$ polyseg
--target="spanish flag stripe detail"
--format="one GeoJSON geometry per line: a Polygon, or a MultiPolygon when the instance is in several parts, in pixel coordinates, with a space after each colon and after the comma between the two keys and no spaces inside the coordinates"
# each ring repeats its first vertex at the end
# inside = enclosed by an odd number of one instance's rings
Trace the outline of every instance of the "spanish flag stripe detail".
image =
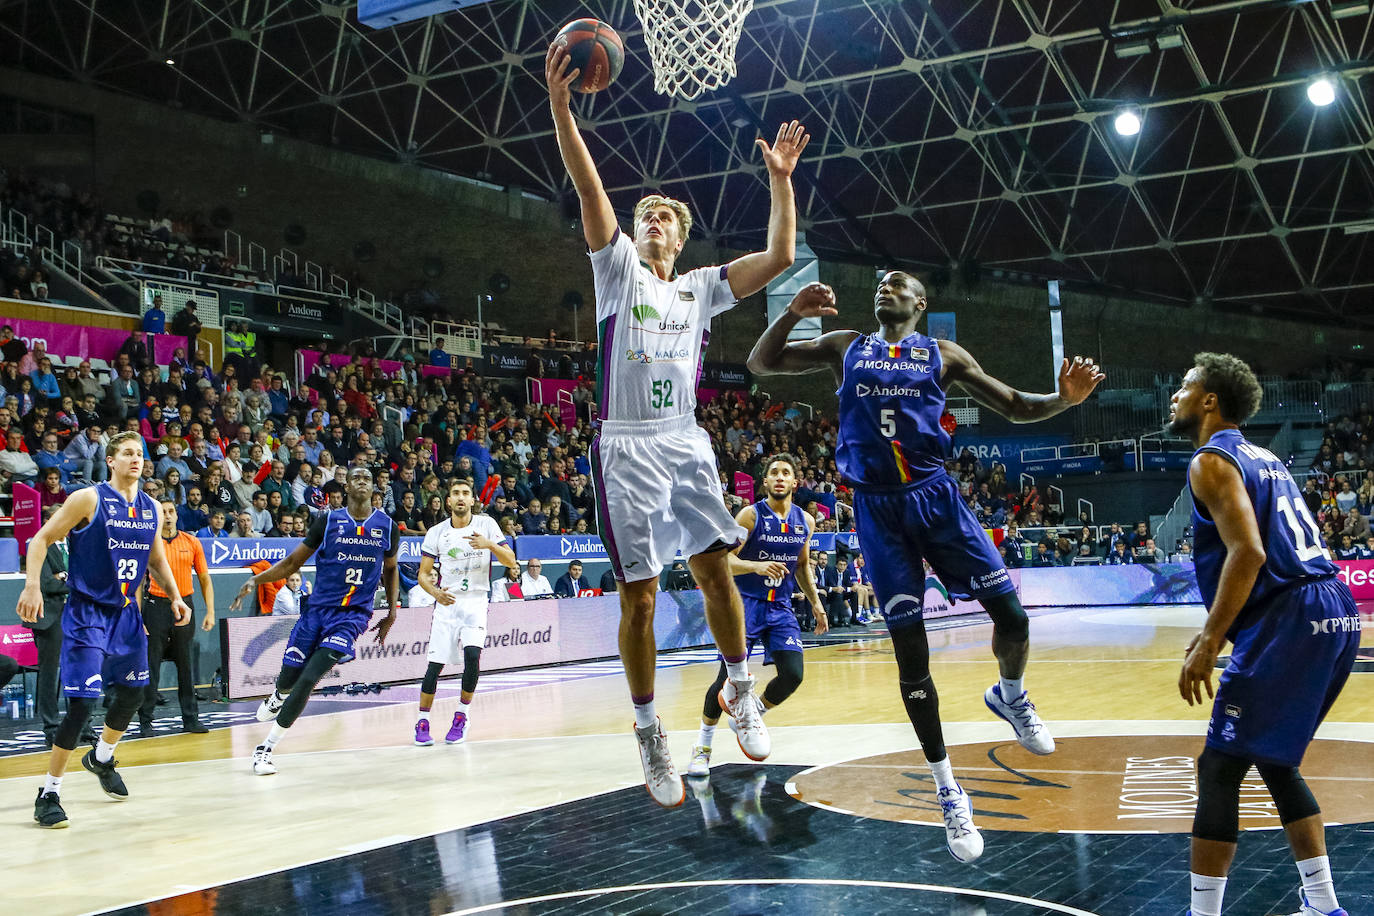
{"type": "Polygon", "coordinates": [[[781,522],[781,533],[788,534],[788,524],[785,522],[781,522]]]}
{"type": "Polygon", "coordinates": [[[775,601],[776,589],[770,588],[767,599],[770,602],[775,601]]]}
{"type": "Polygon", "coordinates": [[[902,452],[901,443],[896,440],[892,440],[891,445],[900,479],[903,484],[910,483],[913,478],[910,467],[902,452]]]}
{"type": "Polygon", "coordinates": [[[133,519],[137,517],[136,507],[131,504],[128,508],[128,513],[127,518],[133,519]]]}
{"type": "Polygon", "coordinates": [[[349,606],[351,598],[356,590],[357,586],[350,586],[349,590],[340,603],[341,606],[349,606]]]}
{"type": "Polygon", "coordinates": [[[358,525],[356,528],[356,535],[361,536],[365,536],[364,526],[358,525]]]}
{"type": "Polygon", "coordinates": [[[901,353],[901,347],[898,345],[889,345],[888,350],[889,358],[895,359],[900,357],[901,353]]]}

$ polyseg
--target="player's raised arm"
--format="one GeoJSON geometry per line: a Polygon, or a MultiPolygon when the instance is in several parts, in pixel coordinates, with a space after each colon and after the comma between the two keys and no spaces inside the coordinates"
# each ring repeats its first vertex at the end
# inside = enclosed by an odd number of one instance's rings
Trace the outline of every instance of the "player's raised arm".
{"type": "Polygon", "coordinates": [[[580,200],[583,231],[589,250],[597,252],[611,242],[617,227],[614,212],[599,175],[570,109],[571,86],[581,74],[579,70],[570,68],[568,50],[556,43],[551,45],[546,58],[546,80],[549,89],[551,106],[560,153],[580,200]]]}
{"type": "Polygon", "coordinates": [[[773,146],[762,138],[756,140],[769,174],[771,204],[767,249],[740,257],[728,265],[727,277],[731,291],[737,299],[749,296],[761,289],[795,261],[796,214],[795,197],[791,176],[802,152],[809,142],[810,136],[796,120],[780,126],[773,146]]]}
{"type": "Polygon", "coordinates": [[[29,624],[43,616],[42,596],[40,586],[41,572],[46,556],[48,547],[65,537],[71,530],[85,523],[98,510],[98,496],[96,487],[86,487],[72,494],[32,538],[28,548],[25,583],[17,608],[21,620],[29,624]]]}
{"type": "Polygon", "coordinates": [[[1211,678],[1218,655],[1225,642],[1225,635],[1248,600],[1258,574],[1267,559],[1254,508],[1241,474],[1232,462],[1216,453],[1204,452],[1193,458],[1189,470],[1189,481],[1194,497],[1208,512],[1227,551],[1219,577],[1216,595],[1203,628],[1190,643],[1179,681],[1180,694],[1191,705],[1202,702],[1202,689],[1205,685],[1208,698],[1214,695],[1211,678]]]}
{"type": "Polygon", "coordinates": [[[1020,391],[989,375],[966,349],[949,341],[938,341],[943,364],[942,382],[947,390],[954,383],[960,384],[974,400],[1015,423],[1026,423],[1044,420],[1080,403],[1088,397],[1105,376],[1090,358],[1075,357],[1071,363],[1066,357],[1061,364],[1057,393],[1039,394],[1020,391]]]}
{"type": "Polygon", "coordinates": [[[842,372],[844,351],[858,334],[854,331],[835,331],[809,341],[788,342],[788,336],[797,323],[804,318],[837,315],[833,290],[825,284],[812,283],[800,290],[789,305],[767,329],[749,354],[748,367],[754,374],[800,374],[830,369],[838,380],[842,372]]]}

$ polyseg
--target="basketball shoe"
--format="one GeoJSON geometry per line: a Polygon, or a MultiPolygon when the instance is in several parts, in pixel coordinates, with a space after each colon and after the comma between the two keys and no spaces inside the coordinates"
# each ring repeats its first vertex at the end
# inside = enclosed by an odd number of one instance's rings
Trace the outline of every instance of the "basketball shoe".
{"type": "Polygon", "coordinates": [[[981,856],[984,848],[984,841],[973,822],[971,804],[966,793],[957,785],[952,788],[943,788],[937,791],[937,798],[940,804],[947,838],[947,847],[954,858],[961,862],[970,862],[981,856]]]}
{"type": "Polygon", "coordinates": [[[1343,908],[1338,908],[1328,913],[1320,910],[1311,905],[1303,889],[1300,887],[1298,892],[1301,904],[1300,910],[1291,916],[1349,916],[1348,912],[1343,908]]]}
{"type": "Polygon", "coordinates": [[[415,730],[414,744],[418,746],[432,746],[434,742],[431,736],[429,723],[427,719],[422,718],[416,723],[415,730]]]}
{"type": "Polygon", "coordinates": [[[82,759],[82,764],[85,769],[97,776],[102,789],[108,797],[117,801],[124,801],[128,799],[129,794],[122,778],[116,771],[117,762],[112,758],[108,763],[102,763],[96,760],[94,748],[86,752],[82,759]]]}
{"type": "Polygon", "coordinates": [[[681,805],[685,797],[685,788],[682,780],[674,769],[668,749],[667,738],[661,726],[661,720],[656,719],[655,724],[647,729],[634,728],[639,747],[647,791],[659,806],[672,808],[681,805]]]}
{"type": "Polygon", "coordinates": [[[44,793],[40,786],[34,809],[34,820],[43,828],[67,828],[68,820],[57,793],[51,792],[44,793]]]}
{"type": "Polygon", "coordinates": [[[459,744],[465,742],[465,731],[467,723],[467,717],[465,713],[461,712],[456,712],[451,726],[445,737],[446,744],[459,744]]]}
{"type": "Polygon", "coordinates": [[[735,734],[742,752],[753,761],[761,761],[769,756],[771,749],[771,741],[762,716],[761,702],[754,693],[755,678],[751,675],[743,679],[727,679],[719,693],[719,704],[731,719],[730,728],[735,734]]]}
{"type": "Polygon", "coordinates": [[[703,777],[709,775],[711,748],[697,745],[692,748],[692,758],[687,771],[688,777],[703,777]]]}
{"type": "Polygon", "coordinates": [[[1011,724],[1020,744],[1035,755],[1048,755],[1055,750],[1054,741],[1025,692],[1010,702],[1004,701],[1001,695],[1001,686],[999,682],[989,687],[984,696],[985,704],[993,713],[1011,724]]]}
{"type": "Polygon", "coordinates": [[[279,695],[275,689],[262,702],[256,712],[256,719],[261,722],[267,722],[275,719],[284,704],[286,697],[279,695]]]}
{"type": "Polygon", "coordinates": [[[277,773],[277,769],[272,759],[272,750],[264,745],[260,745],[255,748],[252,759],[252,768],[255,775],[265,776],[277,773]]]}

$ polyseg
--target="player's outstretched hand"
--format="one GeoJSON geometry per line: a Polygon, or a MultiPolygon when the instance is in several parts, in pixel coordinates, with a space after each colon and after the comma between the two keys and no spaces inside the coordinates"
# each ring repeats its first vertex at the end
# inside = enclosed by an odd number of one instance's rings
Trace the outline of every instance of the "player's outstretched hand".
{"type": "Polygon", "coordinates": [[[755,572],[764,578],[768,578],[780,580],[786,576],[788,572],[786,565],[780,562],[774,561],[756,561],[755,572]]]}
{"type": "Polygon", "coordinates": [[[794,297],[788,308],[800,318],[806,318],[839,315],[835,307],[836,299],[833,289],[826,284],[814,282],[802,288],[794,297]]]}
{"type": "Polygon", "coordinates": [[[1204,639],[1202,633],[1197,633],[1189,644],[1179,680],[1180,694],[1190,706],[1203,704],[1202,689],[1205,685],[1207,697],[1211,699],[1215,696],[1211,678],[1217,658],[1217,649],[1204,639]]]}
{"type": "Polygon", "coordinates": [[[21,621],[28,623],[35,622],[43,616],[43,611],[41,591],[37,585],[26,585],[22,591],[19,599],[17,608],[21,621]]]}
{"type": "Polygon", "coordinates": [[[780,126],[774,143],[771,147],[762,137],[755,140],[756,144],[762,151],[765,164],[771,174],[778,177],[789,177],[794,170],[801,154],[809,142],[810,136],[798,121],[794,120],[780,126]]]}
{"type": "Polygon", "coordinates": [[[371,630],[377,634],[376,640],[378,644],[384,644],[387,636],[396,619],[396,612],[393,607],[388,615],[380,620],[371,630]]]}
{"type": "Polygon", "coordinates": [[[1105,375],[1090,358],[1076,356],[1071,363],[1067,357],[1062,360],[1059,376],[1059,396],[1071,405],[1077,405],[1087,398],[1101,381],[1105,379],[1105,375]]]}
{"type": "Polygon", "coordinates": [[[230,611],[238,611],[244,598],[254,590],[253,577],[250,577],[242,586],[229,606],[230,611]]]}
{"type": "Polygon", "coordinates": [[[192,612],[190,608],[181,598],[177,598],[172,603],[172,612],[175,626],[184,626],[190,623],[192,619],[192,612]]]}
{"type": "Polygon", "coordinates": [[[569,69],[570,56],[565,46],[558,41],[550,45],[546,58],[546,80],[549,90],[552,105],[566,107],[570,106],[572,84],[580,75],[580,70],[575,68],[569,69]]]}

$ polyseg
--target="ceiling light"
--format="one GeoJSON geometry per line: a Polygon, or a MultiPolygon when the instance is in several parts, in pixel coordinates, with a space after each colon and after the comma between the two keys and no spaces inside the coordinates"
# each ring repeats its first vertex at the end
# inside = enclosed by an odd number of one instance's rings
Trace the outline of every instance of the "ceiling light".
{"type": "Polygon", "coordinates": [[[1341,19],[1365,15],[1370,12],[1371,4],[1365,0],[1332,0],[1330,7],[1333,19],[1341,19]]]}
{"type": "Polygon", "coordinates": [[[1360,234],[1374,232],[1374,221],[1365,221],[1367,222],[1352,223],[1344,226],[1344,234],[1349,235],[1360,234]]]}
{"type": "Polygon", "coordinates": [[[1142,56],[1152,52],[1151,41],[1147,38],[1121,41],[1113,43],[1113,50],[1117,58],[1128,58],[1142,56]]]}
{"type": "Polygon", "coordinates": [[[164,60],[165,64],[170,66],[175,65],[175,59],[169,57],[164,60]]]}
{"type": "Polygon", "coordinates": [[[1332,104],[1335,100],[1336,92],[1334,83],[1331,77],[1327,75],[1322,75],[1311,81],[1307,87],[1307,95],[1312,104],[1322,107],[1332,104]]]}
{"type": "Polygon", "coordinates": [[[1115,129],[1118,134],[1128,137],[1137,135],[1141,129],[1142,123],[1139,109],[1132,106],[1117,109],[1113,123],[1115,129]]]}
{"type": "Polygon", "coordinates": [[[1160,50],[1180,48],[1183,44],[1183,35],[1181,29],[1174,27],[1161,31],[1156,37],[1156,45],[1160,50]]]}

